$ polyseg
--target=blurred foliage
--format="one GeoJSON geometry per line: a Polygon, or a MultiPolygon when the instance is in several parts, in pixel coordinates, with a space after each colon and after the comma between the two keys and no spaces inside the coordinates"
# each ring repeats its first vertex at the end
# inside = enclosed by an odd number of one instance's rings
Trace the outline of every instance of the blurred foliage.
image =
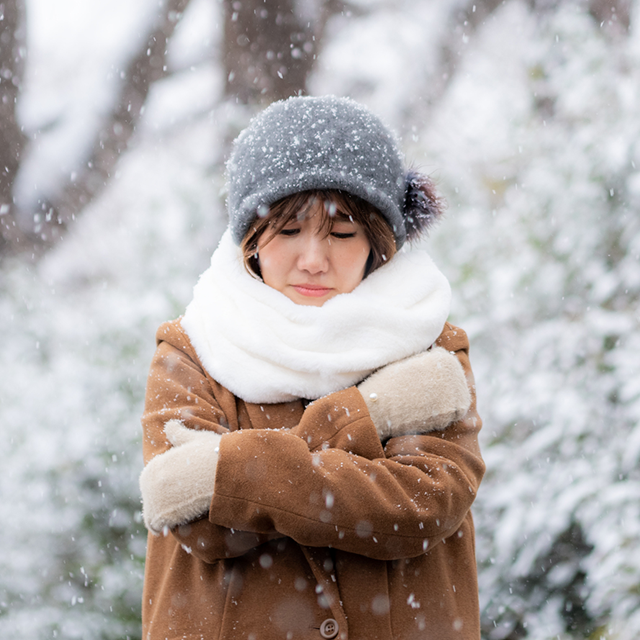
{"type": "MultiPolygon", "coordinates": [[[[640,515],[637,497],[640,486],[640,339],[638,310],[640,294],[640,64],[635,25],[639,3],[509,1],[475,3],[358,2],[327,17],[325,37],[306,83],[309,92],[348,94],[368,104],[399,131],[408,158],[434,174],[449,202],[449,216],[430,241],[430,249],[453,284],[453,319],[470,333],[480,404],[487,475],[475,508],[484,639],[635,640],[640,634],[640,515]]],[[[11,256],[0,266],[0,320],[7,335],[0,357],[0,420],[3,435],[0,514],[4,539],[0,556],[0,632],[12,638],[140,638],[139,610],[145,541],[137,484],[141,463],[138,422],[156,325],[182,312],[224,226],[223,161],[228,142],[246,123],[253,110],[226,97],[222,58],[213,56],[161,78],[149,93],[137,134],[118,162],[117,176],[70,227],[69,235],[36,264],[11,256]],[[200,99],[203,84],[211,94],[209,103],[200,99]]],[[[200,13],[210,0],[192,1],[182,20],[196,30],[200,13]]],[[[222,11],[215,29],[222,34],[222,11]]]]}

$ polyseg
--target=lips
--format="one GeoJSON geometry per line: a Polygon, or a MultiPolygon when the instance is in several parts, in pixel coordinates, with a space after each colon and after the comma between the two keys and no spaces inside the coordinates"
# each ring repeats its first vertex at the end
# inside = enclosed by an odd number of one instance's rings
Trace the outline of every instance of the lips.
{"type": "Polygon", "coordinates": [[[324,287],[319,285],[307,284],[302,284],[298,285],[292,285],[296,292],[303,296],[312,297],[321,297],[326,295],[332,291],[332,288],[324,287]]]}

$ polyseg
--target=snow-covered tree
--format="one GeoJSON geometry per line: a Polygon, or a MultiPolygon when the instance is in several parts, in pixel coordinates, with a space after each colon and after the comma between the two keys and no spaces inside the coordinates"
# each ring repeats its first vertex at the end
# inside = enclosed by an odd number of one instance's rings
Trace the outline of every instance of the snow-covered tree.
{"type": "MultiPolygon", "coordinates": [[[[637,498],[640,481],[640,338],[639,325],[640,269],[640,49],[638,0],[524,1],[351,0],[350,8],[328,15],[322,44],[305,87],[311,92],[350,95],[366,103],[400,132],[407,157],[435,176],[449,203],[449,216],[429,241],[429,248],[454,285],[453,319],[469,332],[484,428],[483,445],[488,471],[475,507],[485,639],[635,640],[640,634],[640,509],[637,498]]],[[[4,445],[1,451],[0,635],[15,638],[137,638],[145,536],[140,520],[137,476],[141,467],[139,417],[156,325],[181,313],[224,225],[222,167],[227,141],[245,125],[251,110],[229,99],[224,54],[224,4],[215,0],[191,0],[164,52],[168,72],[149,84],[142,113],[105,186],[104,181],[65,235],[36,265],[15,255],[0,265],[0,323],[7,337],[0,353],[0,417],[4,445]]],[[[46,0],[30,0],[30,52],[17,116],[40,137],[23,158],[22,176],[38,177],[39,187],[17,185],[26,200],[60,187],[97,129],[96,104],[108,107],[119,79],[90,76],[99,55],[82,40],[54,38],[50,21],[66,12],[46,0]],[[87,83],[63,83],[73,68],[87,83]],[[36,43],[50,33],[48,47],[36,43]]],[[[72,10],[98,21],[117,44],[100,58],[103,72],[123,69],[153,27],[157,2],[132,4],[126,0],[92,3],[64,0],[72,10]]],[[[325,4],[320,0],[296,0],[296,11],[311,15],[325,4]]]]}
{"type": "Polygon", "coordinates": [[[450,193],[451,222],[433,242],[442,262],[447,264],[456,294],[456,317],[471,333],[485,425],[484,449],[489,471],[476,507],[485,634],[487,638],[636,638],[640,632],[640,503],[640,385],[640,216],[640,60],[636,32],[625,38],[614,38],[579,7],[568,4],[540,18],[521,5],[507,7],[489,23],[465,60],[465,66],[422,136],[431,156],[439,158],[443,186],[450,193]]]}

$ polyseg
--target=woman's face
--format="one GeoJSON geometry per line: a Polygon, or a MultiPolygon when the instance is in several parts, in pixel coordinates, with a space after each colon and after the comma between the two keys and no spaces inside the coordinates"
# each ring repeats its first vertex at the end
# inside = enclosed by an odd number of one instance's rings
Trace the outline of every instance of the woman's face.
{"type": "Polygon", "coordinates": [[[338,294],[351,292],[362,281],[371,246],[361,225],[337,213],[329,235],[320,225],[323,203],[318,201],[311,206],[302,220],[293,220],[271,239],[267,230],[258,242],[258,256],[262,278],[267,285],[282,293],[297,304],[320,306],[338,294]]]}

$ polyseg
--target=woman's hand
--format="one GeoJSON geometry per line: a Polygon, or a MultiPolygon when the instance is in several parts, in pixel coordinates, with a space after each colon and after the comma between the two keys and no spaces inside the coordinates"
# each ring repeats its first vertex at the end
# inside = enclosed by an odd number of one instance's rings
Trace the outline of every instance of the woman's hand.
{"type": "Polygon", "coordinates": [[[158,535],[165,527],[172,528],[200,517],[208,511],[213,495],[220,440],[222,436],[211,431],[189,429],[177,420],[170,420],[165,426],[165,433],[173,448],[153,458],[146,466],[140,475],[140,485],[143,501],[143,516],[145,524],[150,531],[158,535]]]}
{"type": "Polygon", "coordinates": [[[471,398],[463,369],[456,356],[441,347],[435,347],[430,350],[385,366],[374,373],[357,387],[363,396],[381,440],[401,435],[422,434],[443,429],[462,418],[469,409],[471,398]]]}

